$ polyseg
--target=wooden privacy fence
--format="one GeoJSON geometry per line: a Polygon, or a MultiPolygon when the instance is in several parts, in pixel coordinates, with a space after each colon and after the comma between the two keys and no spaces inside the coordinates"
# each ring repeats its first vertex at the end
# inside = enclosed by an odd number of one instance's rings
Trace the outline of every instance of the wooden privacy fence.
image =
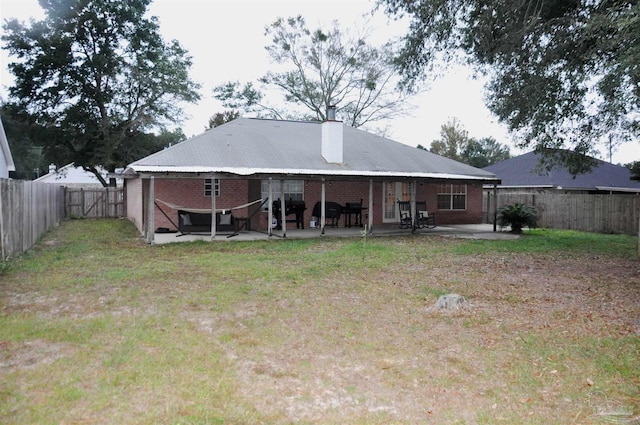
{"type": "Polygon", "coordinates": [[[118,188],[109,187],[105,188],[90,189],[78,188],[65,188],[65,209],[66,217],[71,218],[115,218],[124,216],[124,192],[123,188],[118,188]]]}
{"type": "MultiPolygon", "coordinates": [[[[534,206],[538,212],[538,227],[585,231],[599,233],[610,233],[634,235],[638,235],[640,199],[640,195],[630,194],[590,194],[544,193],[503,193],[497,191],[497,207],[516,203],[520,203],[534,206]]],[[[487,223],[493,223],[494,211],[494,192],[490,190],[484,192],[484,209],[487,223]]]]}
{"type": "Polygon", "coordinates": [[[12,257],[28,250],[40,237],[44,233],[59,224],[64,219],[64,190],[62,186],[19,180],[0,179],[0,240],[2,260],[12,257]]]}

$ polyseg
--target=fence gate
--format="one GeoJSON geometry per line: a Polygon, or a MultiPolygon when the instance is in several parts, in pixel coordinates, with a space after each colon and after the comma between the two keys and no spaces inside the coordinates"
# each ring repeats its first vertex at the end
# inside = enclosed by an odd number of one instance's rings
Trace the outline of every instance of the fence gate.
{"type": "Polygon", "coordinates": [[[124,216],[124,188],[119,188],[108,187],[104,188],[91,189],[77,188],[65,188],[65,216],[68,218],[80,217],[85,218],[116,218],[124,216]]]}

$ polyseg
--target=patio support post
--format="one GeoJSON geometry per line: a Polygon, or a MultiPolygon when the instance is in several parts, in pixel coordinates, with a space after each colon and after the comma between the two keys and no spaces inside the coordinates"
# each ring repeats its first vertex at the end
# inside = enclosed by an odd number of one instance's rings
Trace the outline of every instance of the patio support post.
{"type": "Polygon", "coordinates": [[[415,180],[410,182],[410,200],[411,216],[412,224],[411,222],[412,230],[414,233],[416,229],[416,187],[417,185],[415,180]]]}
{"type": "Polygon", "coordinates": [[[371,178],[369,181],[369,191],[368,212],[368,229],[369,235],[373,235],[373,181],[371,178]]]}
{"type": "Polygon", "coordinates": [[[154,177],[152,174],[149,181],[149,196],[147,202],[147,207],[148,213],[147,217],[146,234],[147,243],[152,244],[154,243],[154,237],[155,229],[154,231],[155,221],[155,184],[154,177]]]}
{"type": "Polygon", "coordinates": [[[269,177],[268,182],[268,200],[269,198],[268,205],[268,236],[270,237],[272,236],[272,232],[273,210],[273,194],[272,181],[273,181],[272,177],[269,177]]]}
{"type": "Polygon", "coordinates": [[[215,174],[211,176],[211,200],[212,198],[211,205],[211,240],[215,240],[216,230],[216,207],[215,184],[215,174]]]}
{"type": "Polygon", "coordinates": [[[325,186],[325,181],[324,177],[322,177],[321,184],[321,215],[320,219],[321,231],[321,235],[325,235],[325,203],[326,199],[325,186]]]}
{"type": "Polygon", "coordinates": [[[280,210],[281,214],[282,232],[282,237],[286,239],[286,212],[285,208],[286,202],[285,204],[284,187],[284,180],[281,179],[280,182],[280,210]]]}

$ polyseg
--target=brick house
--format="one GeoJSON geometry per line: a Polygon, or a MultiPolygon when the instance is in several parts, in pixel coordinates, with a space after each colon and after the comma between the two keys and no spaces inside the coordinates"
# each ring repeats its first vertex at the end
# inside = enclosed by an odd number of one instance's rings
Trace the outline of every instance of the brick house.
{"type": "MultiPolygon", "coordinates": [[[[247,227],[255,231],[272,232],[274,209],[288,201],[304,202],[306,208],[301,214],[303,226],[317,222],[321,233],[328,222],[326,215],[322,221],[323,205],[361,203],[361,221],[371,229],[380,226],[397,226],[399,222],[397,200],[426,201],[428,210],[437,214],[438,224],[470,224],[482,222],[482,185],[499,183],[494,174],[345,125],[340,121],[311,122],[240,118],[130,164],[124,171],[128,216],[151,244],[157,228],[176,229],[180,220],[178,210],[233,212],[234,216],[248,220],[247,227]]],[[[287,227],[285,219],[283,233],[287,227]]]]}

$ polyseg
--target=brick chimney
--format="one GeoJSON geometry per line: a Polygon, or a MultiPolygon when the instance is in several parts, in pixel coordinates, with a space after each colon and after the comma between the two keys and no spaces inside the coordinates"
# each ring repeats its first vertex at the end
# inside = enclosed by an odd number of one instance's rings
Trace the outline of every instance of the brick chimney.
{"type": "Polygon", "coordinates": [[[327,109],[327,119],[322,123],[321,148],[321,154],[326,161],[330,163],[343,163],[343,122],[335,120],[336,110],[336,106],[329,106],[327,109]]]}

